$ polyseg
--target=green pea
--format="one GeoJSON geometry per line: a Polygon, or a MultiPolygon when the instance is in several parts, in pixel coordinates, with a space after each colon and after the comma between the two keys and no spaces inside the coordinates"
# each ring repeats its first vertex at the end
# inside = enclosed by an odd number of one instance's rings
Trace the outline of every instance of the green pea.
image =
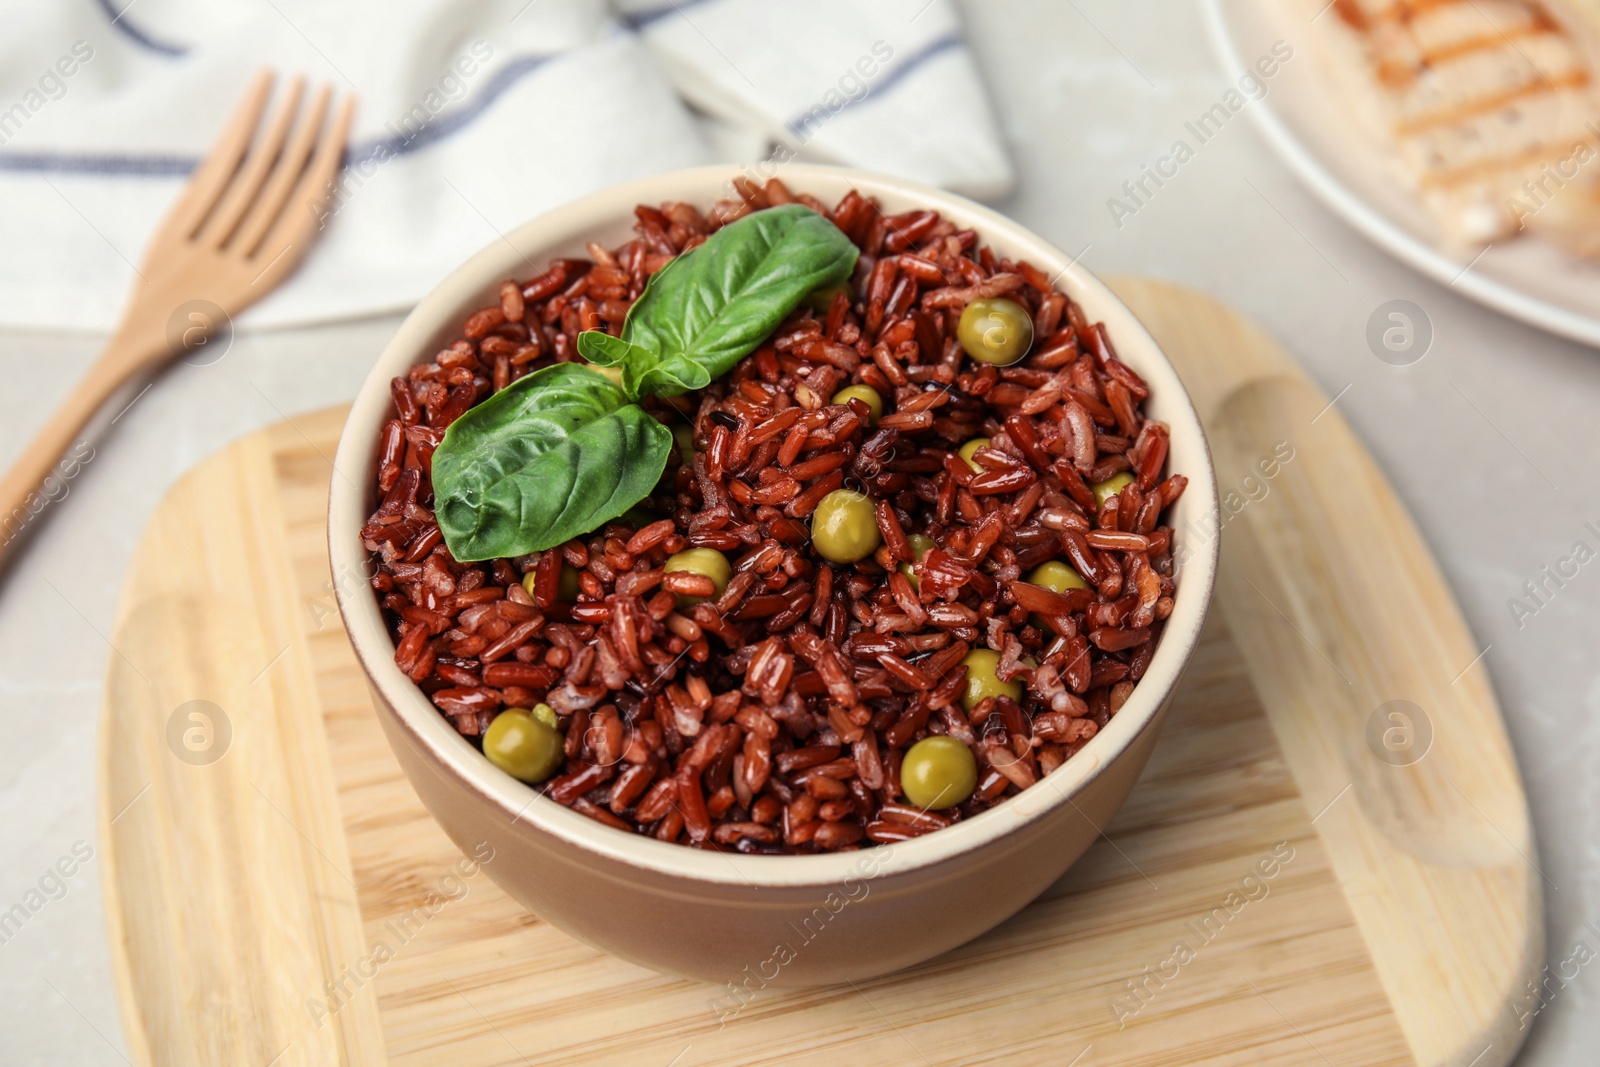
{"type": "Polygon", "coordinates": [[[959,805],[971,796],[977,784],[977,762],[970,749],[960,741],[947,736],[935,735],[919,741],[908,750],[903,758],[900,775],[902,790],[908,800],[919,807],[932,810],[945,809],[959,805]]]}
{"type": "Polygon", "coordinates": [[[958,449],[958,455],[975,473],[981,473],[987,469],[975,460],[975,454],[980,448],[987,447],[990,443],[990,438],[980,437],[969,440],[958,449]]]}
{"type": "MultiPolygon", "coordinates": [[[[563,561],[558,582],[557,599],[570,604],[576,601],[580,591],[579,572],[563,561]]],[[[530,597],[535,596],[537,568],[524,574],[521,581],[523,587],[530,597]]]]}
{"type": "Polygon", "coordinates": [[[1046,588],[1058,593],[1063,593],[1070,589],[1087,589],[1092,588],[1073,567],[1058,561],[1046,561],[1035,568],[1025,577],[1028,583],[1046,588]]]}
{"type": "Polygon", "coordinates": [[[919,582],[911,562],[920,562],[929,550],[938,546],[932,538],[924,534],[910,534],[907,539],[913,549],[913,561],[901,563],[899,569],[908,579],[914,590],[919,590],[919,582]]]}
{"type": "MultiPolygon", "coordinates": [[[[575,603],[580,591],[579,574],[577,570],[563,561],[558,582],[557,599],[563,602],[575,603]]],[[[535,596],[537,568],[523,575],[522,585],[530,597],[535,596]]]]}
{"type": "Polygon", "coordinates": [[[1020,700],[1023,689],[1021,683],[1015,680],[1006,681],[999,679],[996,672],[1000,654],[987,648],[975,648],[961,662],[968,668],[961,700],[962,706],[969,712],[987,697],[1007,696],[1014,701],[1020,700]]]}
{"type": "MultiPolygon", "coordinates": [[[[721,552],[710,548],[690,548],[670,556],[663,567],[665,573],[688,572],[711,578],[718,596],[724,592],[731,577],[731,564],[721,552]]],[[[699,603],[711,598],[689,596],[680,594],[677,599],[680,607],[699,603]]]]}
{"type": "Polygon", "coordinates": [[[622,368],[617,366],[601,366],[593,364],[586,364],[589,369],[607,378],[614,384],[620,386],[622,382],[623,372],[622,368]]]}
{"type": "Polygon", "coordinates": [[[1110,498],[1135,481],[1134,474],[1124,471],[1116,474],[1102,482],[1096,483],[1091,486],[1096,498],[1098,507],[1102,509],[1110,498]]]}
{"type": "Polygon", "coordinates": [[[842,292],[848,297],[850,293],[849,285],[842,282],[834,285],[813,291],[804,298],[804,303],[819,313],[826,314],[830,309],[836,295],[842,292]]]}
{"type": "Polygon", "coordinates": [[[958,323],[958,338],[964,350],[975,360],[997,366],[1010,366],[1025,357],[1033,341],[1033,321],[1026,308],[1014,301],[1004,298],[976,299],[964,308],[958,323]]]}
{"type": "Polygon", "coordinates": [[[559,730],[559,720],[556,712],[547,704],[542,702],[535,705],[529,712],[530,716],[545,723],[553,729],[559,730]]]}
{"type": "Polygon", "coordinates": [[[869,425],[875,427],[883,414],[884,402],[880,394],[869,386],[857,383],[840,390],[831,399],[832,404],[843,405],[852,399],[858,399],[865,403],[870,410],[869,425]]]}
{"type": "Polygon", "coordinates": [[[581,589],[578,570],[570,565],[563,562],[558,583],[558,589],[557,596],[558,600],[569,603],[576,603],[581,589]]]}
{"type": "MultiPolygon", "coordinates": [[[[548,779],[561,764],[564,757],[562,737],[557,727],[543,716],[518,708],[508,708],[499,713],[490,723],[483,737],[483,753],[496,767],[525,782],[534,783],[548,779]]],[[[538,705],[554,719],[554,714],[546,705],[538,705]]]]}
{"type": "Polygon", "coordinates": [[[681,461],[685,464],[691,464],[694,453],[694,431],[691,426],[680,424],[673,427],[672,432],[677,446],[681,461]]]}
{"type": "MultiPolygon", "coordinates": [[[[1075,569],[1064,563],[1057,561],[1048,561],[1036,567],[1024,579],[1031,584],[1043,587],[1058,593],[1063,593],[1070,589],[1088,589],[1092,588],[1075,569]]],[[[1048,634],[1052,632],[1046,619],[1035,613],[1031,618],[1032,624],[1042,633],[1048,634]]]]}
{"type": "Polygon", "coordinates": [[[850,490],[840,489],[830,493],[821,500],[813,514],[811,526],[813,544],[820,555],[834,563],[853,563],[872,554],[881,542],[873,503],[863,494],[850,490]]]}

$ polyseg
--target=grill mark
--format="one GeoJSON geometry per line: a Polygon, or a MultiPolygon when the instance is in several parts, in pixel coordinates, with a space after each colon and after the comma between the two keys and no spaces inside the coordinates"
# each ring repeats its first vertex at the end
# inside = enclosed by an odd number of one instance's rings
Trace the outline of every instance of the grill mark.
{"type": "Polygon", "coordinates": [[[1395,125],[1394,130],[1397,136],[1406,137],[1445,126],[1463,123],[1486,116],[1515,101],[1560,92],[1561,90],[1582,88],[1592,83],[1592,78],[1586,70],[1578,70],[1554,79],[1546,78],[1445,111],[1433,113],[1395,125]]]}
{"type": "MultiPolygon", "coordinates": [[[[1468,6],[1472,0],[1402,0],[1387,10],[1369,18],[1357,0],[1334,0],[1334,12],[1351,28],[1365,35],[1374,24],[1405,25],[1415,21],[1418,17],[1443,8],[1468,6]]],[[[1522,0],[1520,6],[1530,14],[1536,23],[1550,30],[1559,30],[1559,22],[1547,12],[1543,4],[1528,0],[1522,0]]]]}
{"type": "Polygon", "coordinates": [[[1391,61],[1381,61],[1376,68],[1378,80],[1386,86],[1398,88],[1414,83],[1421,73],[1462,57],[1508,45],[1515,41],[1542,36],[1555,36],[1563,40],[1567,39],[1561,34],[1554,34],[1531,22],[1524,26],[1480,37],[1465,39],[1447,47],[1431,52],[1424,51],[1414,64],[1406,65],[1391,61]]]}
{"type": "Polygon", "coordinates": [[[1491,159],[1453,170],[1428,172],[1423,174],[1420,179],[1422,186],[1439,189],[1450,189],[1490,176],[1533,165],[1541,161],[1548,162],[1561,158],[1563,153],[1570,154],[1587,145],[1591,150],[1600,152],[1600,142],[1592,137],[1581,137],[1571,141],[1549,141],[1536,146],[1516,156],[1491,159]]]}

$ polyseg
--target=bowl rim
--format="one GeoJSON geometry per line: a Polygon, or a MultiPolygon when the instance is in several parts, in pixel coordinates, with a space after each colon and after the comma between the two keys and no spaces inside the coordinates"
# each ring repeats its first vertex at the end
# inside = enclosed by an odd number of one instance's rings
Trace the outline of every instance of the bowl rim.
{"type": "MultiPolygon", "coordinates": [[[[1005,838],[1072,800],[1155,723],[1194,651],[1215,587],[1220,538],[1211,536],[1182,559],[1174,607],[1146,674],[1116,716],[1075,755],[1032,787],[971,819],[908,841],[854,851],[798,856],[771,856],[707,851],[616,830],[549,799],[494,767],[394,664],[392,641],[368,582],[369,560],[357,533],[367,519],[368,495],[381,426],[390,416],[389,380],[426,356],[475,309],[493,301],[485,294],[506,278],[541,271],[557,250],[626,226],[636,204],[680,200],[703,204],[734,192],[731,181],[749,168],[719,165],[667,172],[607,187],[542,214],[499,236],[450,272],[410,313],[384,348],[358,391],[339,441],[329,493],[328,535],[332,584],[343,624],[364,672],[380,699],[374,702],[429,755],[441,770],[511,821],[628,868],[698,883],[754,887],[818,887],[932,867],[1005,838]]],[[[900,203],[932,208],[1045,271],[1108,328],[1122,359],[1144,376],[1161,403],[1189,484],[1181,505],[1193,513],[1176,535],[1187,542],[1195,529],[1215,530],[1219,507],[1214,464],[1191,397],[1158,344],[1123,302],[1076,260],[1013,220],[961,196],[903,179],[843,167],[785,164],[780,173],[789,187],[828,199],[852,187],[898,211],[900,203]]]]}

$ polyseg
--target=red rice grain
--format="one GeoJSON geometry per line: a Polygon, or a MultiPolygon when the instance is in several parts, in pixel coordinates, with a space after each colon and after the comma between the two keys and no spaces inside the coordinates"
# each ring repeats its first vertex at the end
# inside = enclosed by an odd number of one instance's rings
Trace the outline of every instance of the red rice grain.
{"type": "Polygon", "coordinates": [[[932,210],[888,216],[852,190],[831,210],[773,180],[702,212],[682,202],[636,208],[636,238],[611,251],[591,243],[588,259],[560,258],[535,278],[501,284],[496,302],[468,316],[460,339],[392,383],[394,417],[382,426],[373,515],[361,533],[377,567],[372,583],[396,642],[395,661],[465,736],[479,737],[502,708],[546,702],[560,715],[567,758],[542,793],[611,827],[701,848],[791,855],[905,841],[970,817],[1038,782],[1089,741],[1125,703],[1148,666],[1175,591],[1172,531],[1161,522],[1187,482],[1166,472],[1168,429],[1141,411],[1150,387],[1118,358],[1109,336],[1034,266],[1002,259],[932,210]],[[748,211],[797,200],[827,214],[862,250],[852,285],[820,312],[803,306],[757,351],[705,391],[645,406],[666,424],[690,422],[696,444],[692,465],[672,460],[641,525],[619,519],[591,536],[523,558],[461,564],[448,553],[431,509],[430,458],[449,422],[510,382],[551,363],[577,361],[576,334],[587,327],[616,332],[653,272],[748,211]],[[972,798],[947,812],[923,811],[899,799],[899,763],[913,743],[943,733],[970,745],[980,767],[972,798]],[[1017,300],[1034,318],[1037,342],[1022,363],[1001,370],[967,360],[955,338],[960,309],[976,298],[1017,300]],[[871,497],[883,543],[875,555],[841,568],[810,551],[807,521],[822,497],[845,486],[871,497]],[[1000,672],[1026,683],[1021,702],[992,698],[963,713],[964,656],[978,646],[1001,653],[1000,672]],[[719,549],[736,571],[721,595],[705,576],[662,570],[667,557],[690,546],[719,549]],[[1034,565],[1059,557],[1094,586],[1058,594],[1022,579],[1034,565]],[[874,429],[864,406],[826,402],[847,384],[870,384],[890,408],[874,429]],[[1131,470],[1136,481],[1099,508],[1089,483],[1131,470]],[[936,542],[907,579],[913,532],[936,542]],[[954,454],[965,441],[982,436],[976,473],[954,454]],[[577,571],[577,601],[560,598],[563,567],[577,571]]]}

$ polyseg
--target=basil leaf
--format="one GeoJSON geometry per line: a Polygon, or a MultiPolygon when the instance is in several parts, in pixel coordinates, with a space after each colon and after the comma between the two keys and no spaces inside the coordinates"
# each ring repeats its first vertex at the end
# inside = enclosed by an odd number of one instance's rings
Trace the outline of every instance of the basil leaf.
{"type": "Polygon", "coordinates": [[[631,360],[649,359],[652,355],[638,346],[599,331],[591,330],[580,333],[577,342],[578,351],[588,362],[597,366],[608,367],[623,366],[631,360]]]}
{"type": "MultiPolygon", "coordinates": [[[[620,340],[630,348],[598,340],[590,344],[607,359],[621,359],[624,370],[623,386],[634,397],[650,394],[669,396],[705,387],[758,347],[810,292],[848,280],[860,252],[830,220],[797,203],[757,211],[718,230],[707,241],[678,257],[654,275],[626,318],[620,340]]],[[[584,352],[586,333],[579,338],[580,352],[584,352]]]]}
{"type": "Polygon", "coordinates": [[[854,270],[859,251],[827,218],[795,203],[757,212],[725,227],[654,275],[630,311],[619,339],[595,330],[579,334],[578,353],[597,367],[620,368],[621,384],[577,364],[557,364],[522,378],[462,415],[449,428],[431,460],[436,514],[446,545],[461,562],[513,557],[550,548],[593,531],[645,498],[658,483],[674,444],[672,433],[631,401],[650,394],[669,396],[706,387],[756,348],[810,292],[844,282],[854,270]]]}
{"type": "Polygon", "coordinates": [[[575,363],[547,367],[516,381],[463,414],[449,426],[431,461],[436,515],[447,546],[458,561],[474,561],[518,556],[552,547],[595,530],[645,498],[658,483],[675,441],[670,430],[637,406],[612,381],[575,363]]]}

